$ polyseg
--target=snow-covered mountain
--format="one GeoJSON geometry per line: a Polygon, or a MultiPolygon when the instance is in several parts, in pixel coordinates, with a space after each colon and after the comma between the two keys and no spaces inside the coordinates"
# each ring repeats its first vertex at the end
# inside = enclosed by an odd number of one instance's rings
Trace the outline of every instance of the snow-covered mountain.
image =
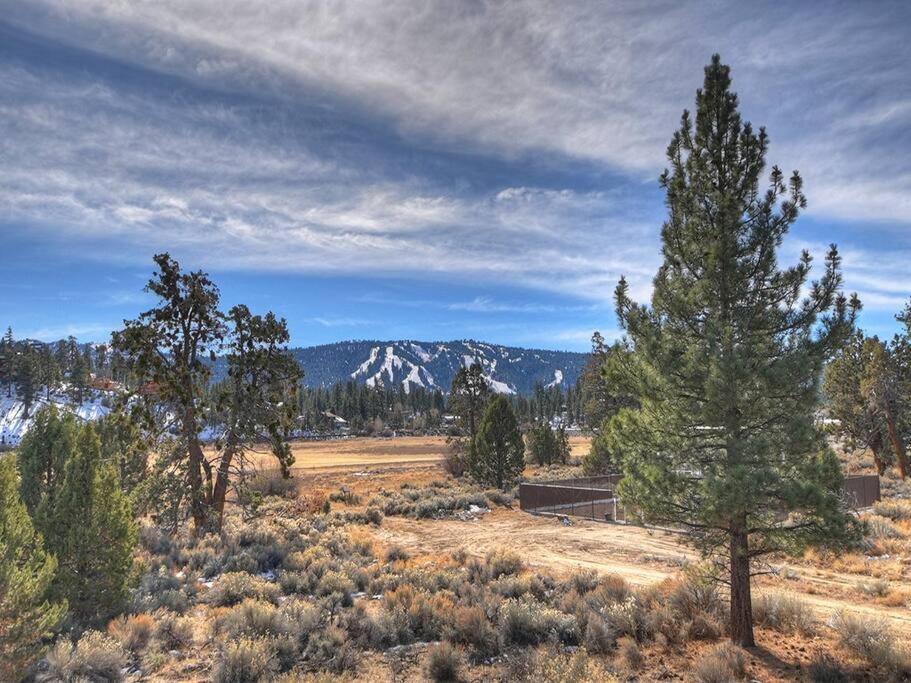
{"type": "Polygon", "coordinates": [[[380,381],[387,387],[402,386],[406,392],[418,387],[448,391],[458,369],[479,362],[494,391],[506,394],[530,394],[536,385],[569,387],[574,385],[588,358],[587,354],[508,347],[469,340],[445,342],[398,341],[352,341],[312,347],[293,349],[294,353],[304,370],[306,385],[329,387],[336,383],[352,380],[372,385],[380,381]]]}

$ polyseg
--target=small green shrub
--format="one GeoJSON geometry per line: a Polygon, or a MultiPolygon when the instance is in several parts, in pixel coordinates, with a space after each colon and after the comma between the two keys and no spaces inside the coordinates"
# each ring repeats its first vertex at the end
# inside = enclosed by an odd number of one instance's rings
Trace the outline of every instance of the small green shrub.
{"type": "Polygon", "coordinates": [[[338,491],[334,492],[329,495],[329,500],[333,502],[338,502],[350,505],[359,505],[362,499],[355,493],[343,485],[338,491]]]}
{"type": "Polygon", "coordinates": [[[897,527],[893,523],[890,519],[884,516],[872,515],[863,519],[865,530],[865,537],[878,540],[899,539],[904,538],[905,534],[897,527]]]}
{"type": "Polygon", "coordinates": [[[364,515],[367,522],[376,526],[380,526],[383,521],[383,513],[378,508],[371,506],[366,508],[364,515]]]}
{"type": "Polygon", "coordinates": [[[614,648],[617,642],[617,633],[599,614],[593,614],[587,619],[583,641],[583,644],[587,652],[602,655],[611,652],[614,648]]]}
{"type": "Polygon", "coordinates": [[[628,671],[636,671],[642,666],[643,660],[643,656],[636,640],[628,636],[624,636],[617,641],[618,653],[618,659],[622,667],[628,671]]]}
{"type": "Polygon", "coordinates": [[[248,598],[217,619],[215,625],[217,630],[229,639],[234,639],[242,635],[253,636],[273,636],[292,635],[296,637],[296,625],[287,616],[284,612],[271,603],[253,598],[248,598]]]}
{"type": "Polygon", "coordinates": [[[593,570],[578,570],[571,575],[569,582],[571,587],[579,594],[583,595],[592,591],[597,588],[600,582],[600,578],[597,572],[593,570]]]}
{"type": "Polygon", "coordinates": [[[293,497],[296,491],[296,483],[292,478],[284,477],[279,470],[262,470],[249,477],[240,489],[238,497],[240,504],[248,504],[255,501],[259,498],[270,496],[293,497]]]}
{"type": "Polygon", "coordinates": [[[455,642],[472,647],[477,655],[482,658],[496,654],[497,648],[497,634],[483,609],[478,606],[460,606],[453,611],[448,637],[455,642]]]}
{"type": "Polygon", "coordinates": [[[889,518],[894,521],[908,520],[911,519],[911,501],[907,500],[893,500],[882,500],[875,503],[873,507],[873,511],[876,515],[889,518]]]}
{"type": "Polygon", "coordinates": [[[152,637],[153,642],[162,650],[168,650],[185,648],[193,645],[194,633],[194,624],[191,617],[184,617],[177,613],[166,610],[159,610],[154,614],[155,628],[152,637]]]}
{"type": "Polygon", "coordinates": [[[355,587],[354,583],[348,575],[340,571],[329,571],[322,576],[319,581],[316,588],[316,595],[323,596],[338,595],[350,600],[350,594],[355,591],[355,587]]]}
{"type": "Polygon", "coordinates": [[[511,507],[514,501],[514,497],[509,493],[504,492],[497,489],[484,491],[484,495],[489,502],[494,505],[498,505],[504,507],[511,507]]]}
{"type": "Polygon", "coordinates": [[[275,602],[281,592],[280,587],[263,579],[244,572],[230,572],[223,575],[215,583],[206,595],[207,601],[214,606],[231,606],[239,603],[248,598],[256,598],[275,602]]]}
{"type": "Polygon", "coordinates": [[[219,654],[213,673],[213,682],[218,683],[248,683],[267,679],[278,671],[279,663],[272,640],[259,636],[258,638],[243,638],[225,643],[219,654]]]}
{"type": "Polygon", "coordinates": [[[517,574],[522,571],[524,564],[520,556],[512,551],[500,550],[496,550],[488,553],[485,560],[486,577],[491,580],[496,579],[504,575],[517,574]]]}
{"type": "Polygon", "coordinates": [[[819,656],[812,662],[809,668],[810,679],[814,683],[849,683],[850,678],[835,658],[827,653],[819,656]]]}
{"type": "Polygon", "coordinates": [[[501,604],[499,610],[499,634],[501,642],[505,645],[536,645],[550,639],[568,643],[574,642],[577,638],[577,625],[575,617],[568,615],[534,600],[528,599],[517,600],[510,598],[501,604]]]}
{"type": "Polygon", "coordinates": [[[874,580],[857,583],[858,590],[868,596],[873,597],[884,597],[890,593],[890,584],[888,580],[884,579],[872,579],[874,580]]]}

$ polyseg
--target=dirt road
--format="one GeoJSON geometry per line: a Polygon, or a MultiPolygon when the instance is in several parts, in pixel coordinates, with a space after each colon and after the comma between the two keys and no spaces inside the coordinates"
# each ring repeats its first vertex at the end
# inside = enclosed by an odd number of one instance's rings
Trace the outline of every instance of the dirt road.
{"type": "MultiPolygon", "coordinates": [[[[660,581],[675,574],[688,559],[697,559],[695,552],[681,543],[677,535],[660,531],[574,519],[572,526],[567,527],[554,518],[533,516],[516,510],[497,509],[475,521],[441,520],[419,521],[388,516],[376,535],[385,543],[396,543],[415,551],[431,553],[448,553],[460,547],[475,556],[482,556],[491,549],[507,547],[521,555],[529,565],[561,574],[580,568],[621,575],[633,585],[645,585],[660,581]]],[[[788,578],[768,577],[757,581],[756,594],[771,590],[795,594],[816,608],[823,620],[839,610],[886,618],[899,630],[911,634],[911,610],[903,607],[884,607],[861,597],[856,588],[858,582],[865,577],[835,573],[824,569],[789,566],[788,578]]]]}

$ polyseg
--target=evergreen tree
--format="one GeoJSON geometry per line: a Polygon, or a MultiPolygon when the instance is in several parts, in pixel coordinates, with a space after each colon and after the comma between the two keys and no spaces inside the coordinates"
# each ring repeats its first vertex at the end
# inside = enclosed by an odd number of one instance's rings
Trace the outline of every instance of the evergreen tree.
{"type": "Polygon", "coordinates": [[[66,462],[74,450],[79,429],[72,413],[61,413],[53,403],[39,410],[35,416],[31,426],[23,438],[18,453],[18,462],[21,479],[20,485],[22,498],[29,511],[36,519],[41,520],[48,508],[53,509],[63,481],[66,462]]]}
{"type": "Polygon", "coordinates": [[[875,337],[867,338],[858,330],[826,369],[824,387],[828,402],[828,411],[834,422],[829,428],[831,432],[842,439],[845,448],[850,450],[861,448],[870,450],[878,472],[881,476],[889,466],[897,462],[901,473],[906,474],[907,466],[904,458],[906,426],[902,406],[905,402],[898,374],[898,364],[889,348],[875,337]]]}
{"type": "Polygon", "coordinates": [[[0,384],[6,384],[7,397],[11,397],[12,393],[12,385],[15,378],[14,368],[15,366],[15,344],[12,330],[9,326],[6,332],[0,340],[0,384]]]}
{"type": "Polygon", "coordinates": [[[67,599],[73,616],[79,624],[97,625],[119,612],[126,605],[133,557],[138,535],[129,501],[122,491],[115,467],[102,461],[101,444],[94,426],[88,425],[81,428],[74,450],[66,462],[64,478],[56,499],[40,522],[49,550],[55,553],[59,565],[57,575],[51,587],[51,595],[58,599],[67,599]]]}
{"type": "Polygon", "coordinates": [[[661,176],[670,215],[662,230],[664,261],[655,278],[650,308],[632,303],[624,279],[616,290],[616,308],[631,355],[614,376],[642,405],[623,410],[609,422],[610,451],[622,460],[621,496],[648,522],[685,527],[704,554],[725,556],[730,590],[731,640],[746,647],[754,645],[750,587],[755,558],[768,553],[799,549],[812,542],[838,543],[856,530],[841,500],[842,474],[837,460],[813,422],[823,364],[851,332],[858,302],[842,296],[839,258],[834,245],[829,251],[821,279],[810,286],[806,298],[801,298],[812,260],[806,252],[796,266],[779,271],[775,252],[805,202],[797,172],[787,182],[777,166],[771,170],[768,190],[760,190],[768,141],[763,128],[757,133],[740,118],[727,67],[715,55],[706,70],[704,88],[697,93],[695,123],[686,111],[667,151],[671,169],[661,176]]]}
{"type": "Polygon", "coordinates": [[[513,482],[523,472],[525,447],[516,418],[508,400],[502,396],[496,396],[488,404],[469,452],[468,465],[469,471],[476,480],[486,485],[495,486],[500,489],[513,482]]]}
{"type": "Polygon", "coordinates": [[[461,367],[453,379],[450,395],[450,409],[459,417],[462,429],[470,439],[474,439],[477,433],[478,424],[490,396],[490,389],[489,384],[483,375],[483,370],[480,364],[474,363],[469,368],[461,367]]]}
{"type": "Polygon", "coordinates": [[[154,256],[158,269],[145,289],[159,298],[156,307],[141,314],[136,320],[125,321],[125,328],[113,335],[114,349],[132,361],[132,370],[143,388],[149,416],[161,415],[163,406],[177,419],[180,440],[165,462],[185,483],[196,534],[219,529],[228,479],[239,453],[266,434],[286,475],[291,451],[280,441],[288,436],[285,411],[294,405],[290,393],[299,378],[288,373],[287,324],[270,313],[266,317],[252,316],[246,307],[234,307],[227,316],[219,310],[219,290],[204,271],[182,273],[179,264],[166,253],[154,256]],[[228,398],[212,411],[210,387],[211,363],[227,346],[229,367],[228,398]],[[227,438],[216,443],[215,467],[204,455],[199,434],[213,415],[227,431],[227,438]]]}
{"type": "Polygon", "coordinates": [[[225,439],[215,445],[220,451],[218,469],[209,503],[217,518],[211,521],[220,530],[232,471],[239,472],[241,483],[250,469],[244,458],[252,444],[268,444],[285,477],[289,477],[294,458],[288,443],[288,437],[295,415],[288,410],[293,404],[288,395],[290,388],[295,387],[302,377],[300,366],[286,347],[290,338],[285,320],[276,318],[271,312],[263,316],[253,315],[246,306],[238,305],[229,310],[230,333],[227,338],[228,379],[221,388],[217,409],[222,413],[218,422],[226,427],[225,439]]]}
{"type": "Polygon", "coordinates": [[[44,386],[46,398],[49,402],[52,391],[59,382],[61,378],[60,369],[56,358],[50,345],[43,345],[39,355],[39,369],[38,374],[39,384],[44,386]]]}
{"type": "Polygon", "coordinates": [[[58,568],[55,558],[45,551],[41,535],[35,531],[27,510],[19,495],[14,457],[0,457],[0,680],[9,681],[19,680],[25,673],[28,666],[43,654],[47,640],[66,614],[66,602],[49,602],[45,596],[58,568]]]}
{"type": "Polygon", "coordinates": [[[597,330],[592,336],[592,352],[578,380],[582,416],[586,425],[596,432],[602,430],[605,422],[622,408],[634,405],[633,400],[607,381],[604,374],[607,365],[612,357],[624,351],[618,346],[608,347],[602,335],[597,330]]]}
{"type": "Polygon", "coordinates": [[[111,412],[98,422],[97,429],[101,444],[102,459],[104,463],[114,465],[118,472],[121,488],[126,495],[132,496],[148,477],[149,471],[148,464],[152,441],[144,434],[139,422],[122,410],[116,410],[111,412]]]}
{"type": "Polygon", "coordinates": [[[565,431],[562,427],[555,433],[548,422],[544,422],[532,428],[526,435],[527,447],[527,457],[529,462],[538,465],[548,465],[558,463],[566,463],[569,457],[569,446],[565,431]]]}
{"type": "Polygon", "coordinates": [[[30,416],[32,406],[37,396],[39,377],[39,367],[37,353],[34,348],[28,345],[22,345],[16,354],[15,365],[15,378],[16,390],[23,404],[23,414],[26,418],[30,416]]]}

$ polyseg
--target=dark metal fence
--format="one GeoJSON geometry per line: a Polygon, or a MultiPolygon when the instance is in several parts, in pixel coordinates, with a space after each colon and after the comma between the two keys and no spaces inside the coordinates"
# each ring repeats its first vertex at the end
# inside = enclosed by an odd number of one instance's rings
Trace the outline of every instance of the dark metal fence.
{"type": "Polygon", "coordinates": [[[616,485],[622,475],[607,475],[596,477],[585,477],[571,479],[520,484],[519,492],[520,508],[531,513],[577,516],[600,520],[625,521],[625,513],[615,494],[616,485]]]}
{"type": "MultiPolygon", "coordinates": [[[[609,475],[527,483],[520,484],[519,491],[520,509],[531,513],[576,516],[602,521],[626,522],[626,513],[621,501],[615,496],[616,486],[623,475],[609,475]]],[[[880,481],[877,475],[852,475],[845,478],[844,491],[848,504],[855,508],[865,508],[880,500],[880,481]]]]}
{"type": "Polygon", "coordinates": [[[851,475],[845,477],[844,488],[845,497],[849,505],[855,508],[862,508],[869,507],[881,499],[880,479],[878,475],[851,475]]]}

